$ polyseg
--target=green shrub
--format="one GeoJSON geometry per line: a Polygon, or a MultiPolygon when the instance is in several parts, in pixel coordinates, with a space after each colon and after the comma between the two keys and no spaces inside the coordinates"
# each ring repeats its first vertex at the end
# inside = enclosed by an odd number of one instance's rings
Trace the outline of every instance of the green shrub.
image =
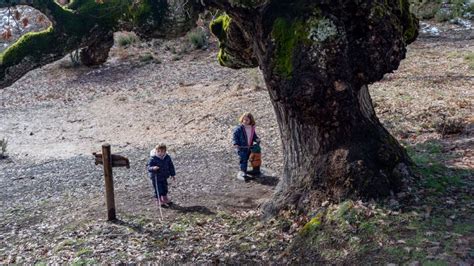
{"type": "Polygon", "coordinates": [[[472,2],[468,4],[466,8],[466,12],[471,13],[471,15],[474,15],[474,2],[472,2]]]}
{"type": "Polygon", "coordinates": [[[474,52],[469,52],[464,58],[464,59],[467,63],[469,65],[469,69],[474,70],[474,52]]]}
{"type": "Polygon", "coordinates": [[[450,1],[451,5],[451,10],[452,18],[458,17],[462,17],[465,11],[466,11],[465,4],[465,0],[452,0],[450,1]]]}
{"type": "Polygon", "coordinates": [[[434,18],[435,18],[436,21],[441,22],[445,22],[451,19],[452,15],[449,11],[441,9],[439,9],[436,13],[434,18]]]}
{"type": "Polygon", "coordinates": [[[188,34],[188,38],[191,43],[195,49],[202,49],[207,47],[208,43],[207,36],[206,32],[202,29],[201,28],[197,28],[197,29],[193,31],[188,34]]]}
{"type": "Polygon", "coordinates": [[[117,37],[117,41],[118,45],[123,47],[126,46],[130,45],[134,43],[138,42],[138,37],[135,35],[130,33],[128,34],[119,34],[117,37]]]}
{"type": "Polygon", "coordinates": [[[8,140],[6,138],[2,138],[0,141],[0,159],[8,157],[6,156],[8,140]]]}
{"type": "Polygon", "coordinates": [[[442,5],[442,4],[441,0],[410,0],[411,4],[410,10],[419,18],[422,19],[430,19],[434,18],[437,13],[440,9],[442,5]]]}
{"type": "Polygon", "coordinates": [[[153,60],[154,59],[153,55],[149,53],[144,53],[146,54],[139,55],[139,60],[142,62],[149,62],[153,60]]]}

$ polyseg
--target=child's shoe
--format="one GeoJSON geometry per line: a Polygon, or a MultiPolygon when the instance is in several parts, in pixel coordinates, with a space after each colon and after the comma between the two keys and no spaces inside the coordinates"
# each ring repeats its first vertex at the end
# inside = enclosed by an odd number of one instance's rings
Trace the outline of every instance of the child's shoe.
{"type": "Polygon", "coordinates": [[[161,207],[167,208],[168,207],[168,203],[165,201],[165,197],[164,196],[160,196],[160,198],[157,202],[159,203],[161,207]]]}
{"type": "Polygon", "coordinates": [[[171,204],[172,203],[170,199],[166,196],[162,196],[162,201],[166,204],[171,204]]]}
{"type": "Polygon", "coordinates": [[[255,168],[250,171],[248,173],[254,177],[260,177],[262,174],[261,170],[259,168],[255,168]]]}
{"type": "Polygon", "coordinates": [[[239,171],[237,175],[237,179],[243,181],[245,181],[245,176],[246,176],[245,172],[241,171],[239,171]]]}

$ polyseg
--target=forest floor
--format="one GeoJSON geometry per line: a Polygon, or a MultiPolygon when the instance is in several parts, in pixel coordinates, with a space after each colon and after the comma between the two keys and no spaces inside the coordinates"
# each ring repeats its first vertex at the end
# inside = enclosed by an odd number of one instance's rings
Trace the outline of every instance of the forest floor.
{"type": "Polygon", "coordinates": [[[256,69],[234,70],[221,67],[217,64],[215,39],[206,50],[193,50],[186,39],[137,43],[126,47],[114,46],[108,62],[99,68],[73,67],[68,57],[30,73],[0,94],[0,136],[8,139],[8,157],[0,162],[0,263],[130,263],[134,262],[195,263],[251,263],[278,264],[308,262],[334,264],[368,263],[383,264],[451,264],[472,265],[474,261],[474,155],[473,151],[474,45],[472,31],[460,30],[454,25],[436,25],[442,30],[439,36],[422,35],[408,47],[407,57],[397,70],[369,88],[379,117],[385,126],[406,148],[416,164],[420,182],[410,191],[398,194],[385,202],[358,202],[326,203],[313,213],[298,219],[289,211],[277,219],[261,221],[259,206],[270,198],[281,176],[282,158],[278,126],[260,72],[256,69]],[[230,144],[231,133],[239,115],[248,110],[256,115],[258,133],[262,140],[264,176],[249,182],[237,181],[238,162],[230,144]],[[173,208],[162,210],[163,219],[153,201],[151,184],[144,170],[149,152],[157,142],[166,142],[177,169],[177,179],[170,184],[170,195],[175,204],[173,208]],[[92,152],[99,152],[104,142],[111,143],[112,151],[130,158],[131,169],[114,168],[115,199],[118,221],[107,223],[102,166],[95,166],[92,152]]]}

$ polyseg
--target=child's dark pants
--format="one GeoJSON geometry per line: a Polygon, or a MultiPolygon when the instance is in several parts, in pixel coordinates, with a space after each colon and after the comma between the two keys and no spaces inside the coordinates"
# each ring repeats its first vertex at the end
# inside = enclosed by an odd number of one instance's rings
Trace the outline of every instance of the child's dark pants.
{"type": "Polygon", "coordinates": [[[157,182],[154,181],[156,181],[154,177],[152,177],[152,183],[154,188],[154,192],[155,198],[158,198],[157,192],[157,188],[158,190],[159,196],[167,196],[168,190],[168,184],[167,180],[157,180],[157,182]]]}
{"type": "Polygon", "coordinates": [[[238,154],[240,158],[240,169],[245,173],[247,173],[247,169],[249,157],[251,152],[250,153],[250,149],[246,148],[245,148],[238,150],[238,154]]]}

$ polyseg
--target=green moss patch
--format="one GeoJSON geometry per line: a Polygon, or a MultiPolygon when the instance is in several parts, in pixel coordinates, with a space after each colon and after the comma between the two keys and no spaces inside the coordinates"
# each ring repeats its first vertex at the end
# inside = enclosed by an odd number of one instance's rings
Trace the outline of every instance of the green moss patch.
{"type": "Polygon", "coordinates": [[[308,30],[304,23],[299,20],[293,21],[289,21],[284,18],[278,18],[273,22],[272,36],[275,41],[276,50],[275,53],[275,71],[279,74],[288,79],[290,79],[293,71],[293,53],[297,46],[303,42],[304,40],[308,41],[308,30]]]}
{"type": "Polygon", "coordinates": [[[231,18],[226,14],[224,14],[211,21],[210,25],[210,29],[213,35],[214,35],[218,38],[219,42],[219,46],[220,48],[217,57],[220,64],[220,65],[224,66],[228,65],[225,63],[230,60],[229,56],[225,51],[226,44],[227,38],[227,32],[230,26],[231,20],[231,18]]]}
{"type": "Polygon", "coordinates": [[[46,51],[51,49],[51,44],[55,42],[55,35],[52,27],[50,27],[44,31],[38,32],[31,32],[24,35],[20,38],[0,55],[0,60],[1,64],[6,65],[14,65],[18,63],[22,60],[27,57],[35,61],[39,59],[46,51]]]}
{"type": "Polygon", "coordinates": [[[218,38],[220,42],[222,42],[226,40],[226,33],[229,27],[231,22],[231,18],[226,14],[224,14],[211,21],[210,25],[210,29],[213,34],[218,38]]]}
{"type": "Polygon", "coordinates": [[[307,223],[305,224],[300,233],[301,235],[305,236],[312,233],[313,232],[321,227],[322,221],[322,219],[324,215],[322,212],[318,214],[307,223]]]}

